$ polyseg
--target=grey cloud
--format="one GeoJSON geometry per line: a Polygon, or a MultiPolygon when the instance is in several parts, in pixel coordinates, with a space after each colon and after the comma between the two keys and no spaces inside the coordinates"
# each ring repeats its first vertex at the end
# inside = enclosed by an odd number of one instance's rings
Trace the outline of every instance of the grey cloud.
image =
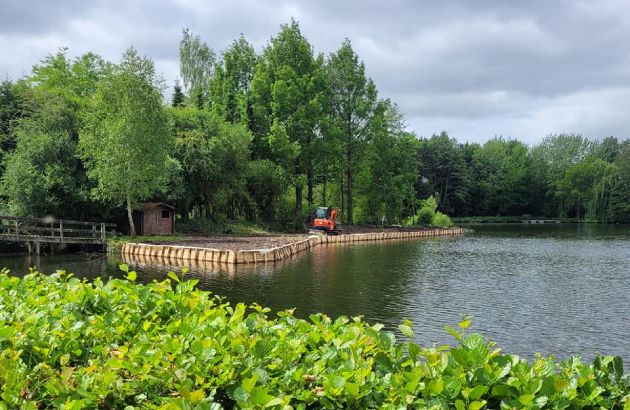
{"type": "Polygon", "coordinates": [[[5,0],[0,7],[0,76],[18,77],[30,71],[32,65],[62,46],[68,46],[73,54],[94,51],[115,62],[130,44],[153,58],[170,85],[178,75],[178,45],[182,27],[189,27],[219,53],[242,33],[260,51],[283,23],[295,17],[316,50],[327,54],[338,48],[344,38],[350,38],[383,96],[397,102],[405,114],[410,128],[425,136],[444,129],[461,140],[482,141],[497,135],[522,138],[532,143],[552,132],[580,132],[589,137],[630,136],[630,100],[627,86],[630,82],[630,19],[630,3],[624,0],[574,0],[513,2],[455,0],[440,2],[407,0],[379,1],[314,1],[266,0],[211,1],[201,0],[74,1],[41,2],[5,0]]]}

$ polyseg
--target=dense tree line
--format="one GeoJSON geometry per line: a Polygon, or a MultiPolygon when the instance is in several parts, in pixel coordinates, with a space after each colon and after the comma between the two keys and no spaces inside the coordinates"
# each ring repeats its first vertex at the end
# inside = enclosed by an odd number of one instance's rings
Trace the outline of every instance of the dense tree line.
{"type": "Polygon", "coordinates": [[[540,144],[530,147],[519,141],[494,138],[483,144],[461,144],[444,133],[422,141],[418,154],[418,174],[422,176],[417,191],[419,195],[436,192],[440,199],[440,209],[453,215],[462,216],[521,216],[525,215],[550,217],[579,218],[593,221],[630,222],[630,194],[628,177],[630,166],[630,141],[609,137],[596,141],[591,141],[577,134],[548,135],[540,144]]]}
{"type": "Polygon", "coordinates": [[[138,202],[150,200],[173,204],[182,220],[243,219],[276,223],[286,229],[299,228],[317,205],[339,206],[342,220],[347,223],[401,223],[418,212],[423,200],[433,195],[440,211],[454,216],[517,215],[576,217],[602,221],[630,222],[630,141],[609,137],[595,142],[574,134],[551,135],[532,148],[519,141],[495,138],[483,144],[461,144],[444,132],[422,139],[406,129],[404,118],[395,103],[381,97],[349,40],[328,56],[316,53],[295,21],[283,26],[259,55],[243,36],[237,39],[219,55],[190,30],[184,30],[180,46],[180,81],[176,82],[166,104],[163,97],[165,86],[156,75],[152,61],[130,48],[118,64],[108,62],[92,52],[70,60],[65,49],[42,60],[25,79],[0,83],[0,191],[3,213],[83,219],[95,218],[124,219],[138,202]]]}

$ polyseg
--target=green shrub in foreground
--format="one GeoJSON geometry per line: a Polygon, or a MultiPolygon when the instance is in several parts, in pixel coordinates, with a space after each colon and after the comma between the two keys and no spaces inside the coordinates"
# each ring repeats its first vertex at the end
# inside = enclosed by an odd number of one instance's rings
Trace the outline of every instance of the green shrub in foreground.
{"type": "MultiPolygon", "coordinates": [[[[446,328],[458,341],[453,347],[422,347],[410,341],[397,342],[393,334],[381,331],[379,325],[370,326],[358,318],[333,320],[324,315],[312,315],[308,321],[295,318],[291,311],[279,312],[274,320],[267,317],[268,310],[258,306],[230,305],[219,298],[195,288],[196,281],[181,282],[173,273],[170,280],[143,285],[133,283],[137,274],[129,271],[127,280],[85,282],[60,272],[50,276],[33,273],[21,278],[0,273],[0,408],[125,408],[199,409],[242,408],[267,408],[288,409],[335,408],[528,409],[551,408],[630,409],[629,377],[623,375],[621,358],[600,356],[591,365],[574,358],[558,363],[552,358],[537,357],[532,364],[514,355],[503,354],[479,334],[463,335],[470,321],[462,320],[459,330],[446,328]]],[[[413,335],[409,322],[401,325],[400,332],[411,339],[413,335]]]]}

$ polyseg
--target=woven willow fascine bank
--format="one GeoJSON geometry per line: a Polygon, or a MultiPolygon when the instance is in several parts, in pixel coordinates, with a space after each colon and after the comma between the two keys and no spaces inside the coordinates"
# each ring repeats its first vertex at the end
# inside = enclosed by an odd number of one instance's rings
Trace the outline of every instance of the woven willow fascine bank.
{"type": "Polygon", "coordinates": [[[188,246],[162,245],[135,243],[124,244],[121,250],[122,255],[151,257],[185,261],[208,262],[227,264],[254,264],[280,261],[319,245],[373,241],[378,241],[419,238],[430,238],[443,236],[462,235],[468,230],[462,228],[450,228],[448,229],[437,229],[417,231],[391,232],[378,232],[332,236],[314,235],[299,241],[278,247],[266,249],[246,250],[223,250],[188,246]]]}

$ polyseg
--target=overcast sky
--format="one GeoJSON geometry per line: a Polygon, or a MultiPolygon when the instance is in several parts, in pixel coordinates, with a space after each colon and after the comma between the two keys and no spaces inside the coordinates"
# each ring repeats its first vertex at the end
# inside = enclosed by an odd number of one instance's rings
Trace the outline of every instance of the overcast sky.
{"type": "Polygon", "coordinates": [[[622,138],[630,138],[630,0],[615,0],[443,1],[390,0],[386,1],[284,1],[138,0],[134,1],[80,0],[0,0],[0,78],[17,79],[29,73],[32,65],[61,47],[68,47],[72,56],[91,51],[115,62],[131,44],[153,59],[170,86],[178,75],[178,45],[183,27],[188,27],[218,53],[242,33],[260,51],[283,23],[295,18],[317,52],[331,53],[348,37],[365,64],[369,75],[375,80],[381,96],[391,98],[405,113],[408,126],[422,137],[445,130],[461,141],[484,141],[495,136],[520,139],[534,144],[550,133],[575,132],[593,139],[612,135],[622,138]]]}

